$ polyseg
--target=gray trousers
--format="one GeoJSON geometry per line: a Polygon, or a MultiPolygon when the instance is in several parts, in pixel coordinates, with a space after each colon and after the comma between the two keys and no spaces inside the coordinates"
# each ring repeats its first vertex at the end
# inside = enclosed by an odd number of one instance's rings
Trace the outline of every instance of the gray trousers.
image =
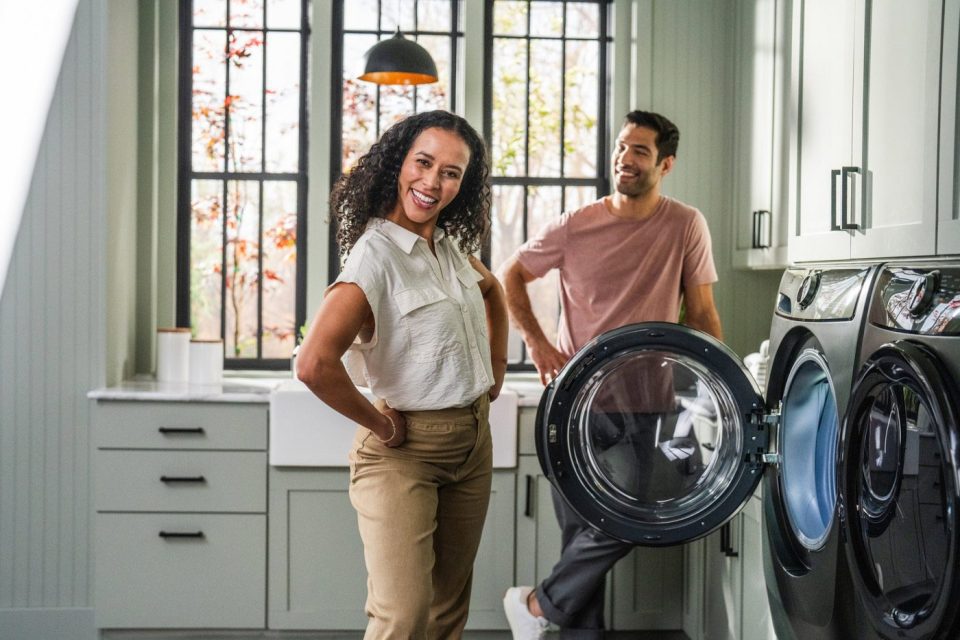
{"type": "Polygon", "coordinates": [[[569,640],[601,640],[604,635],[604,610],[605,576],[617,561],[633,549],[633,545],[611,538],[591,527],[571,509],[557,491],[553,488],[553,500],[555,512],[561,529],[562,550],[560,559],[550,574],[536,589],[536,597],[547,619],[561,628],[560,637],[569,640]]]}

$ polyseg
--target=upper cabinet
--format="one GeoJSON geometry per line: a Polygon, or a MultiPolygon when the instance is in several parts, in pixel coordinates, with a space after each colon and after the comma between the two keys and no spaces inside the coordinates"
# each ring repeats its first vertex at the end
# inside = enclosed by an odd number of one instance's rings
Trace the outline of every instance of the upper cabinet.
{"type": "Polygon", "coordinates": [[[794,261],[810,261],[931,255],[937,252],[937,162],[941,35],[943,0],[923,0],[907,3],[891,0],[851,0],[820,2],[798,1],[794,4],[790,110],[795,120],[790,130],[790,258],[794,261]]]}
{"type": "Polygon", "coordinates": [[[782,268],[787,264],[786,165],[786,101],[789,76],[789,2],[785,0],[736,0],[736,60],[735,75],[736,123],[734,131],[734,205],[735,209],[733,266],[744,268],[782,268]]]}
{"type": "Polygon", "coordinates": [[[957,137],[960,132],[960,111],[958,107],[960,92],[958,56],[960,51],[960,0],[947,0],[944,13],[941,102],[940,167],[939,209],[937,249],[939,254],[960,254],[960,146],[957,142],[957,137]]]}

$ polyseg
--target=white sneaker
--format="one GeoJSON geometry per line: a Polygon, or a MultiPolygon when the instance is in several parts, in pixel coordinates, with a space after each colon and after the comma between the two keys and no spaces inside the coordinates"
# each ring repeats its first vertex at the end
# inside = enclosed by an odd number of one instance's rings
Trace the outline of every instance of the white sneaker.
{"type": "Polygon", "coordinates": [[[510,587],[506,592],[503,601],[504,609],[514,640],[543,640],[549,623],[545,618],[534,616],[529,610],[527,604],[529,595],[533,589],[526,586],[510,587]]]}

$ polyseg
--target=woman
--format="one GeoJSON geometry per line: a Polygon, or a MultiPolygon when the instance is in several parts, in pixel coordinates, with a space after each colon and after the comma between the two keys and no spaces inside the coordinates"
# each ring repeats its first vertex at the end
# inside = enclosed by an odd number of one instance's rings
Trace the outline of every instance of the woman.
{"type": "Polygon", "coordinates": [[[342,273],[327,292],[297,357],[297,376],[326,404],[359,424],[350,457],[350,499],[357,512],[368,575],[366,638],[459,638],[467,618],[473,565],[489,501],[492,473],[492,453],[488,420],[489,403],[500,391],[506,367],[507,316],[503,292],[495,277],[473,255],[489,225],[490,190],[485,145],[466,120],[444,111],[434,111],[412,116],[391,127],[334,189],[329,202],[338,222],[337,241],[347,258],[342,273]],[[379,400],[371,405],[353,384],[368,385],[379,400]]]}

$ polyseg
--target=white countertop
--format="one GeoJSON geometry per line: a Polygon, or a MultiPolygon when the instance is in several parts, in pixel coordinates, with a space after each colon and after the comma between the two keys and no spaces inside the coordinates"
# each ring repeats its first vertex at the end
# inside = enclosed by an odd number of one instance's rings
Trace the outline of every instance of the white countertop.
{"type": "Polygon", "coordinates": [[[211,385],[202,385],[186,383],[164,383],[148,378],[125,381],[116,386],[89,391],[86,397],[96,400],[125,401],[219,402],[250,403],[267,403],[271,391],[287,378],[273,377],[226,377],[221,384],[211,385]]]}
{"type": "MultiPolygon", "coordinates": [[[[94,400],[121,401],[219,402],[256,403],[268,403],[270,392],[291,378],[287,376],[271,376],[241,377],[227,376],[220,385],[198,385],[187,383],[161,383],[148,376],[125,381],[115,386],[89,391],[87,397],[94,400]]],[[[523,407],[537,407],[543,390],[536,373],[508,373],[503,387],[518,393],[518,406],[523,407]]]]}

